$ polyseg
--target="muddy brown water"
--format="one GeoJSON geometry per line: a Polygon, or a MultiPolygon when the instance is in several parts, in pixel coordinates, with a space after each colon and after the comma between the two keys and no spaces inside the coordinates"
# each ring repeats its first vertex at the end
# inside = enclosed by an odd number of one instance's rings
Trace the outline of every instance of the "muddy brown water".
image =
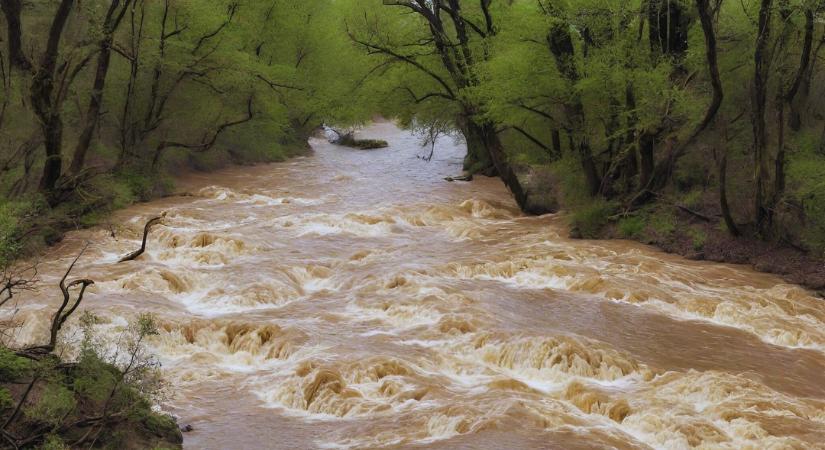
{"type": "MultiPolygon", "coordinates": [[[[569,240],[562,216],[523,217],[499,180],[481,178],[469,183],[447,183],[442,178],[459,173],[464,148],[449,138],[441,139],[431,163],[416,157],[428,153],[415,137],[389,123],[377,123],[363,133],[392,143],[388,150],[356,151],[313,140],[314,154],[287,162],[186,176],[179,188],[192,194],[135,206],[117,213],[113,221],[114,239],[106,227],[73,233],[42,260],[44,287],[55,283],[84,241],[92,242],[74,274],[97,280],[84,305],[102,317],[101,333],[115,339],[137,312],[152,311],[159,319],[163,332],[150,341],[173,391],[162,407],[195,429],[185,435],[185,447],[217,449],[308,448],[668,448],[825,448],[825,303],[803,289],[742,267],[689,261],[631,242],[569,240]],[[164,211],[168,216],[152,233],[147,254],[137,261],[115,265],[116,258],[138,247],[143,222],[164,211]]],[[[44,337],[53,292],[45,288],[21,300],[19,340],[35,341],[44,337]]]]}

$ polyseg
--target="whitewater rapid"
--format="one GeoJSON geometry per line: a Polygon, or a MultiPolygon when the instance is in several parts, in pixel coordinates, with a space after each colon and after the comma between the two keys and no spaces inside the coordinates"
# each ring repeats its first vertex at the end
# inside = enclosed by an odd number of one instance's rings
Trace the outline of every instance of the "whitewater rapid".
{"type": "Polygon", "coordinates": [[[460,173],[464,147],[450,137],[440,140],[431,163],[417,157],[428,153],[418,138],[386,121],[366,128],[363,135],[388,140],[390,148],[371,151],[347,149],[313,138],[313,154],[282,163],[185,176],[179,188],[183,195],[120,210],[107,226],[72,233],[42,260],[43,289],[22,301],[20,341],[35,341],[47,331],[53,285],[84,241],[92,242],[74,273],[97,281],[83,306],[102,317],[101,331],[115,337],[138,312],[154,312],[162,332],[150,341],[172,390],[162,406],[194,430],[184,435],[187,448],[619,448],[704,449],[825,448],[825,303],[804,289],[742,267],[684,260],[635,243],[569,240],[561,216],[523,217],[499,180],[479,178],[470,183],[448,183],[442,178],[460,173]],[[161,213],[167,214],[150,236],[147,253],[136,261],[115,265],[118,257],[138,247],[144,222],[161,213]]]}

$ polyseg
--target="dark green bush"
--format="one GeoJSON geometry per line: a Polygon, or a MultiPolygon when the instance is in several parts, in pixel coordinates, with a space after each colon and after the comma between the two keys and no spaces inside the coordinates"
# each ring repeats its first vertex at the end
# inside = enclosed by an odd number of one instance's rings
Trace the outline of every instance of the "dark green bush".
{"type": "Polygon", "coordinates": [[[31,368],[31,360],[17,356],[14,352],[3,346],[0,346],[0,382],[4,382],[15,381],[20,379],[27,375],[31,368]]]}
{"type": "Polygon", "coordinates": [[[645,219],[640,216],[633,216],[622,219],[617,226],[621,236],[627,238],[636,238],[640,236],[646,227],[645,219]]]}
{"type": "Polygon", "coordinates": [[[590,204],[582,207],[575,211],[572,221],[574,226],[583,238],[596,238],[605,225],[609,222],[609,218],[615,211],[615,204],[601,200],[596,200],[590,204]]]}

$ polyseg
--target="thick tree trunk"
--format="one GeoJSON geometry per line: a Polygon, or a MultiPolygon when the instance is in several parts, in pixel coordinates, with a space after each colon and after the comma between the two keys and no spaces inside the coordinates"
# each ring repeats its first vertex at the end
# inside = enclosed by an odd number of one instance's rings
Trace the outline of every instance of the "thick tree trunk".
{"type": "Polygon", "coordinates": [[[560,157],[562,154],[561,139],[561,135],[559,129],[552,129],[552,148],[556,158],[560,157]]]}
{"type": "Polygon", "coordinates": [[[31,70],[31,63],[28,59],[23,51],[21,15],[22,11],[22,0],[0,0],[0,8],[3,12],[6,20],[7,30],[7,36],[9,52],[9,58],[11,67],[23,70],[31,70]]]}
{"type": "Polygon", "coordinates": [[[62,143],[63,125],[59,103],[55,97],[54,88],[54,81],[60,42],[64,29],[74,4],[74,0],[62,0],[51,24],[47,46],[32,83],[31,94],[33,108],[40,122],[44,137],[46,156],[40,185],[40,189],[45,192],[50,192],[54,191],[57,181],[62,174],[62,143]]]}
{"type": "Polygon", "coordinates": [[[593,156],[591,147],[587,139],[583,139],[578,143],[578,148],[581,166],[584,172],[587,186],[587,189],[590,196],[595,196],[599,193],[601,186],[601,178],[598,173],[598,169],[593,156]]]}
{"type": "Polygon", "coordinates": [[[47,121],[42,124],[46,157],[40,184],[40,190],[46,192],[50,192],[54,191],[58,180],[62,174],[62,143],[63,125],[61,117],[58,115],[47,118],[47,121]]]}
{"type": "Polygon", "coordinates": [[[467,149],[467,153],[464,159],[463,165],[463,169],[471,175],[480,174],[487,176],[495,176],[497,173],[497,169],[491,157],[489,147],[490,143],[486,141],[487,137],[481,128],[470,118],[460,118],[460,127],[465,138],[467,149]]]}
{"type": "Polygon", "coordinates": [[[547,211],[530,211],[527,205],[527,194],[520,182],[515,172],[506,159],[502,145],[492,123],[486,122],[479,124],[469,120],[466,127],[468,146],[469,149],[469,142],[473,141],[477,148],[476,153],[484,153],[492,165],[492,167],[512,193],[520,208],[524,211],[530,213],[544,213],[547,211]]]}
{"type": "Polygon", "coordinates": [[[766,186],[768,174],[767,163],[767,136],[766,111],[769,68],[768,42],[770,37],[772,0],[761,0],[758,24],[758,31],[754,55],[754,83],[752,100],[754,149],[754,178],[755,182],[754,191],[754,218],[757,225],[760,229],[764,229],[765,221],[770,218],[766,205],[767,197],[766,186]]]}

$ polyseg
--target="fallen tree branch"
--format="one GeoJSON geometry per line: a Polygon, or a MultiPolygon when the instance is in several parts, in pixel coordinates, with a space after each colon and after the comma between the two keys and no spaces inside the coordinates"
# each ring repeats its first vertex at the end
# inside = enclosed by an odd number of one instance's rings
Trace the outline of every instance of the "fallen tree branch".
{"type": "Polygon", "coordinates": [[[444,180],[450,182],[460,181],[464,181],[468,182],[473,180],[473,178],[472,174],[468,174],[468,175],[455,176],[455,177],[451,176],[445,177],[444,180]]]}
{"type": "Polygon", "coordinates": [[[145,224],[142,241],[141,247],[137,250],[121,258],[117,263],[121,263],[135,260],[145,252],[146,248],[148,235],[152,227],[157,224],[161,222],[164,216],[159,216],[151,219],[145,224]]]}

